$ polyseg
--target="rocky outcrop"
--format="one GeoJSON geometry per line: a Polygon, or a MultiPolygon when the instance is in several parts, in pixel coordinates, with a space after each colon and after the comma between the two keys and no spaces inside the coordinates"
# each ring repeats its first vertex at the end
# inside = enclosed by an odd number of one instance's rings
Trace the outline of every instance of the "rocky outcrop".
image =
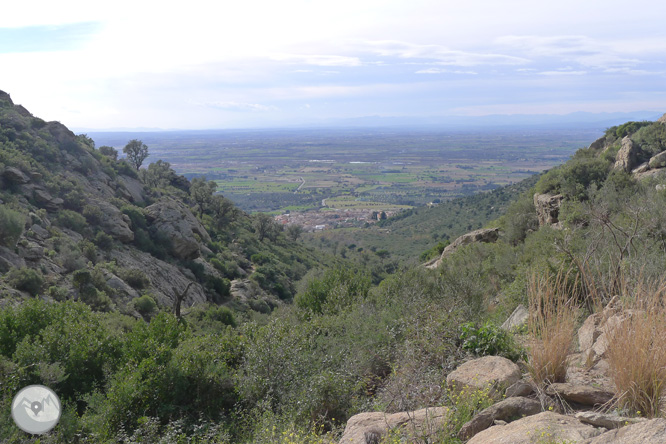
{"type": "Polygon", "coordinates": [[[433,269],[439,267],[443,259],[454,252],[461,247],[474,243],[492,243],[496,242],[499,236],[499,228],[493,228],[489,229],[479,229],[463,235],[459,237],[452,243],[445,248],[439,258],[430,261],[423,265],[427,268],[433,269]]]}
{"type": "Polygon", "coordinates": [[[606,136],[602,136],[602,137],[594,141],[589,147],[590,150],[603,150],[607,148],[607,141],[606,136]]]}
{"type": "Polygon", "coordinates": [[[358,414],[350,418],[338,444],[379,444],[381,440],[390,430],[399,429],[402,435],[417,437],[426,437],[436,434],[446,421],[449,411],[447,407],[437,407],[409,412],[403,412],[392,414],[377,412],[370,412],[358,414]]]}
{"type": "Polygon", "coordinates": [[[537,414],[541,412],[541,403],[537,400],[520,397],[508,398],[493,405],[483,410],[476,415],[468,422],[464,424],[458,434],[458,438],[462,440],[467,440],[482,431],[490,427],[497,421],[509,422],[517,418],[529,416],[537,414]]]}
{"type": "Polygon", "coordinates": [[[24,173],[24,172],[17,168],[11,167],[6,167],[2,173],[3,178],[8,182],[21,185],[30,182],[30,177],[24,173]]]}
{"type": "Polygon", "coordinates": [[[594,438],[583,441],[583,444],[661,444],[666,443],[666,419],[660,418],[634,424],[604,433],[594,438]]]}
{"type": "Polygon", "coordinates": [[[89,199],[89,205],[98,207],[101,211],[103,216],[99,224],[106,233],[124,243],[128,243],[134,240],[134,234],[129,225],[131,223],[128,217],[112,204],[104,200],[98,199],[89,199]]]}
{"type": "Polygon", "coordinates": [[[546,226],[551,226],[555,228],[560,228],[559,215],[560,208],[564,197],[562,194],[553,195],[548,193],[544,194],[540,194],[536,193],[533,198],[534,204],[536,210],[539,227],[546,226]]]}
{"type": "Polygon", "coordinates": [[[518,329],[522,327],[527,324],[529,317],[529,312],[527,308],[523,305],[519,304],[506,321],[502,324],[501,328],[505,330],[510,331],[518,329]]]}
{"type": "Polygon", "coordinates": [[[36,203],[41,207],[45,209],[50,212],[55,212],[61,210],[64,203],[63,199],[58,197],[54,197],[49,193],[45,190],[40,187],[33,188],[33,197],[36,203]]]}
{"type": "Polygon", "coordinates": [[[614,169],[630,172],[638,165],[638,160],[640,157],[641,150],[639,146],[634,143],[627,135],[622,140],[622,144],[620,149],[617,154],[614,169]]]}
{"type": "Polygon", "coordinates": [[[495,356],[487,356],[469,361],[463,364],[448,375],[446,381],[448,386],[457,391],[462,391],[468,388],[482,390],[489,389],[491,395],[501,395],[506,388],[517,382],[521,377],[521,372],[519,367],[511,361],[503,357],[495,356]]]}
{"type": "Polygon", "coordinates": [[[507,425],[497,425],[489,428],[479,433],[469,440],[466,444],[533,444],[541,442],[573,442],[578,443],[584,440],[596,437],[605,431],[582,423],[575,418],[548,411],[520,419],[507,425]]]}
{"type": "Polygon", "coordinates": [[[121,175],[117,178],[122,186],[119,189],[126,194],[125,197],[132,202],[137,203],[144,203],[144,195],[145,191],[142,183],[138,180],[128,176],[121,175]]]}
{"type": "Polygon", "coordinates": [[[144,209],[145,215],[148,221],[170,239],[171,243],[172,254],[181,259],[192,259],[200,256],[200,245],[197,236],[205,242],[210,242],[210,236],[202,225],[191,212],[190,210],[181,203],[170,198],[166,198],[144,209]]]}
{"type": "Polygon", "coordinates": [[[656,121],[658,122],[666,124],[666,113],[661,117],[656,121]]]}

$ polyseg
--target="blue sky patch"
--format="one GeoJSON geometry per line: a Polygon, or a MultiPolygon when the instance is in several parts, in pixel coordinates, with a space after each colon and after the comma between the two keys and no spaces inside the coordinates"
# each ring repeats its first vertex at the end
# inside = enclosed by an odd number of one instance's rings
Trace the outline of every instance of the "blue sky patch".
{"type": "Polygon", "coordinates": [[[16,28],[0,28],[0,53],[46,52],[74,50],[80,48],[83,43],[92,35],[98,31],[100,27],[100,23],[92,22],[83,23],[67,24],[55,26],[35,26],[16,28]]]}

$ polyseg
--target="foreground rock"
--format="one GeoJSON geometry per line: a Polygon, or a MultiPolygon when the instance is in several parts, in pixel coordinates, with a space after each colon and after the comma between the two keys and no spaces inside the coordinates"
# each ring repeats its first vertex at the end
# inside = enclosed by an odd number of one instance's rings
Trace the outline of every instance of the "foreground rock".
{"type": "Polygon", "coordinates": [[[520,397],[508,398],[485,409],[479,413],[462,427],[458,434],[458,438],[462,440],[466,440],[474,436],[480,432],[492,426],[496,420],[509,422],[516,418],[520,418],[537,414],[541,412],[541,404],[538,400],[520,397]]]}
{"type": "Polygon", "coordinates": [[[618,429],[609,431],[601,435],[583,442],[583,444],[661,444],[666,443],[666,419],[659,418],[634,424],[618,429]]]}
{"type": "Polygon", "coordinates": [[[514,363],[506,358],[495,356],[487,356],[466,362],[448,375],[446,380],[448,386],[455,390],[459,391],[468,390],[468,388],[482,390],[489,389],[491,396],[503,393],[504,390],[518,381],[521,377],[521,372],[519,367],[514,363]]]}
{"type": "Polygon", "coordinates": [[[559,221],[559,213],[564,197],[562,194],[553,195],[547,193],[545,194],[535,194],[533,198],[538,220],[539,227],[546,226],[551,226],[555,228],[560,228],[561,224],[559,221]]]}
{"type": "Polygon", "coordinates": [[[339,444],[378,444],[385,435],[391,430],[399,428],[401,434],[414,437],[421,437],[432,436],[439,432],[446,422],[449,411],[447,407],[438,407],[434,408],[424,409],[411,412],[403,412],[392,414],[377,412],[369,412],[356,415],[349,419],[339,444]]]}
{"type": "Polygon", "coordinates": [[[444,249],[440,257],[432,260],[424,264],[427,268],[433,269],[439,267],[439,266],[444,258],[463,246],[475,243],[492,243],[496,242],[499,236],[499,228],[493,228],[491,229],[479,229],[463,235],[458,238],[444,249]]]}
{"type": "MultiPolygon", "coordinates": [[[[526,417],[506,425],[497,425],[489,428],[479,433],[469,440],[467,444],[524,444],[569,442],[577,443],[600,435],[606,429],[599,429],[589,425],[583,424],[575,418],[551,412],[543,412],[536,415],[526,417]]],[[[594,441],[595,444],[607,441],[594,441]]]]}

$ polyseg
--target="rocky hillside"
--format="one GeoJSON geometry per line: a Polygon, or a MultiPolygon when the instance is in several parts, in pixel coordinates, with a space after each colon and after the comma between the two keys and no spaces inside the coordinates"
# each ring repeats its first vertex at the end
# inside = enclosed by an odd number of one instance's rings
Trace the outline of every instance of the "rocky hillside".
{"type": "Polygon", "coordinates": [[[93,141],[84,135],[75,135],[59,122],[45,122],[11,100],[8,94],[0,92],[0,267],[0,303],[6,304],[33,296],[57,300],[82,300],[97,310],[117,310],[137,316],[161,308],[170,311],[181,298],[183,308],[202,303],[224,304],[243,311],[252,310],[268,312],[295,294],[295,282],[320,260],[310,251],[289,239],[269,220],[251,217],[235,208],[231,202],[213,194],[213,190],[204,180],[196,179],[191,182],[175,173],[166,162],[159,161],[138,171],[110,147],[95,148],[93,141]]]}

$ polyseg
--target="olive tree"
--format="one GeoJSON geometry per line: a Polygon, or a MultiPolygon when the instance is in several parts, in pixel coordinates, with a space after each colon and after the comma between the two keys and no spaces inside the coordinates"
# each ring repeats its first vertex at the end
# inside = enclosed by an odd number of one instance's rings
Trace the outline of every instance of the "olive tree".
{"type": "Polygon", "coordinates": [[[127,145],[123,148],[123,152],[126,154],[128,162],[138,171],[143,162],[148,156],[148,147],[141,141],[137,139],[134,139],[129,141],[127,145]]]}

